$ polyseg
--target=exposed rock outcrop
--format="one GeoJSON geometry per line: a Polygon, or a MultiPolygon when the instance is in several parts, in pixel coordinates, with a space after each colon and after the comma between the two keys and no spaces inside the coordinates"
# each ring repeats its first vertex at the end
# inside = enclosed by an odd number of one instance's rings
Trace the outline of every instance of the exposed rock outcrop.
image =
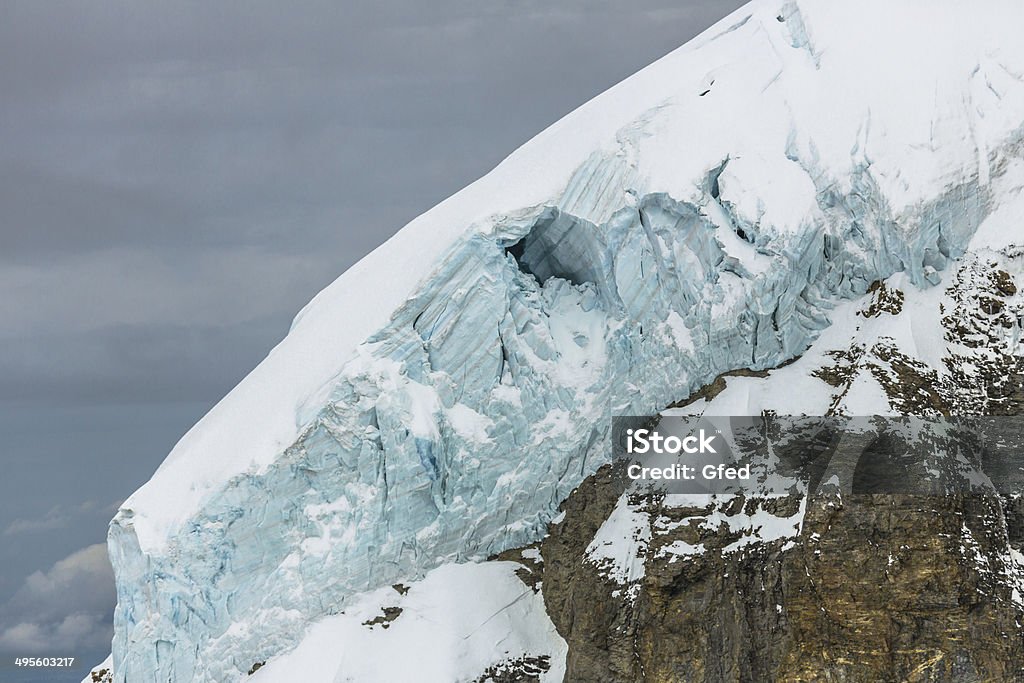
{"type": "MultiPolygon", "coordinates": [[[[1024,680],[1024,554],[1024,505],[1014,447],[997,457],[992,446],[980,448],[964,487],[926,494],[935,484],[922,480],[899,481],[899,470],[868,446],[869,437],[848,454],[838,447],[807,491],[784,496],[679,497],[625,493],[622,472],[608,466],[584,482],[563,505],[564,516],[542,543],[544,596],[551,618],[569,645],[566,681],[723,682],[800,681],[855,682],[901,681],[953,683],[1024,680]],[[600,546],[614,537],[621,546],[613,562],[600,546]]],[[[874,398],[877,413],[1020,415],[1021,258],[1016,249],[1001,253],[970,254],[957,264],[951,282],[939,293],[907,295],[885,282],[874,285],[854,317],[877,321],[856,333],[845,349],[813,350],[789,369],[824,384],[831,411],[848,412],[853,390],[874,398]],[[917,332],[943,340],[921,348],[906,333],[907,317],[935,323],[917,332]]],[[[948,467],[965,443],[951,431],[946,442],[930,442],[924,456],[932,469],[948,467]]],[[[684,407],[713,411],[719,399],[732,406],[726,384],[698,392],[684,407]]],[[[1020,421],[983,420],[988,438],[1005,445],[1020,434],[1020,421]]],[[[742,378],[742,382],[786,383],[773,373],[767,377],[742,378]]],[[[731,388],[751,395],[748,384],[731,388]]],[[[898,441],[886,445],[903,454],[898,441]]]]}

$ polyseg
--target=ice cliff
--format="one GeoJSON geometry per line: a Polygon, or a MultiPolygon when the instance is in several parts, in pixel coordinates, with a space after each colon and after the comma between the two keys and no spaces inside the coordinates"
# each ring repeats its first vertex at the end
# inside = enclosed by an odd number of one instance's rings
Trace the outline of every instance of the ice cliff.
{"type": "Polygon", "coordinates": [[[1003,180],[1021,164],[1024,115],[1024,5],[994,1],[968,13],[954,2],[852,3],[765,0],[749,4],[689,43],[578,109],[519,149],[488,175],[417,219],[317,296],[297,317],[289,334],[256,369],[182,439],[150,481],[126,501],[111,524],[109,542],[118,585],[113,662],[115,682],[242,680],[252,665],[292,648],[313,620],[344,610],[354,594],[425,574],[441,564],[479,559],[539,538],[561,501],[609,456],[605,442],[611,415],[656,412],[731,368],[771,368],[800,355],[828,324],[835,301],[863,294],[875,282],[900,272],[910,287],[934,286],[983,221],[1021,191],[1003,180]]]}

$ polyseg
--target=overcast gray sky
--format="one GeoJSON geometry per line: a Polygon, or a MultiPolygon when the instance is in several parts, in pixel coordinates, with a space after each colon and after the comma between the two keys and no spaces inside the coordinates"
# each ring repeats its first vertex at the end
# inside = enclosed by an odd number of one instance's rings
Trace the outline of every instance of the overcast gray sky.
{"type": "Polygon", "coordinates": [[[0,11],[0,468],[0,679],[80,681],[81,673],[24,675],[8,668],[14,655],[76,656],[92,664],[107,653],[114,596],[103,543],[107,521],[118,503],[147,478],[181,435],[286,333],[291,317],[312,295],[412,218],[489,170],[513,149],[570,110],[677,46],[742,3],[732,0],[567,0],[398,0],[367,2],[63,2],[3,0],[0,11]]]}

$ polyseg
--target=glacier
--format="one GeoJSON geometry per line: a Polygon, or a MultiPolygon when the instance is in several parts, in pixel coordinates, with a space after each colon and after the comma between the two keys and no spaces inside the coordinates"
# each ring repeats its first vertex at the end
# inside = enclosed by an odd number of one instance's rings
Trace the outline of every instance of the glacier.
{"type": "Polygon", "coordinates": [[[518,150],[488,175],[420,217],[317,296],[296,318],[288,335],[261,364],[182,439],[153,477],[122,505],[110,527],[109,545],[118,591],[112,661],[115,681],[242,681],[253,665],[290,650],[316,620],[343,612],[356,595],[454,563],[477,561],[540,538],[565,496],[610,457],[606,441],[612,415],[656,413],[729,369],[770,369],[800,356],[830,324],[835,305],[898,273],[911,287],[933,287],[987,219],[1021,193],[1003,180],[1024,158],[1024,49],[1014,32],[1024,21],[1024,6],[996,1],[964,18],[952,2],[908,3],[756,0],[682,47],[573,112],[518,150]]]}

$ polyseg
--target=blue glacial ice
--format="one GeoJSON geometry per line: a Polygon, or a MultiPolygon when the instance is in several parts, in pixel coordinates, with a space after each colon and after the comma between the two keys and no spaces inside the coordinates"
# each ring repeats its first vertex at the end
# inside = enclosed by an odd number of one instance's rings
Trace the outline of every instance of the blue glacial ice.
{"type": "MultiPolygon", "coordinates": [[[[843,8],[766,1],[755,3],[546,131],[482,182],[489,198],[497,185],[521,178],[528,190],[509,189],[487,214],[460,215],[460,195],[438,208],[437,233],[422,229],[403,259],[423,254],[413,287],[385,305],[380,322],[349,348],[339,341],[355,318],[324,329],[314,343],[297,339],[311,324],[306,311],[268,363],[302,342],[312,352],[345,360],[285,412],[283,435],[257,457],[250,434],[277,431],[261,413],[229,427],[220,406],[202,424],[221,446],[178,453],[122,508],[110,527],[110,549],[118,586],[113,658],[116,681],[242,681],[251,665],[293,647],[311,621],[342,611],[355,593],[423,575],[440,564],[478,560],[540,538],[568,492],[606,460],[611,415],[657,412],[730,369],[774,367],[801,354],[828,323],[833,302],[863,294],[872,282],[900,272],[921,288],[936,284],[948,262],[962,253],[977,226],[1000,202],[989,182],[1021,148],[1018,126],[1024,119],[1024,91],[1012,73],[966,49],[954,53],[962,74],[941,60],[901,63],[902,43],[868,60],[856,36],[873,34],[877,22],[847,17],[843,8]],[[926,68],[952,71],[949,102],[975,96],[971,107],[930,123],[908,104],[926,68]],[[864,97],[860,108],[827,116],[827,97],[864,97]],[[550,179],[534,180],[539,168],[554,169],[550,179]],[[974,84],[985,78],[999,99],[974,84]],[[918,145],[936,146],[923,162],[918,145]],[[835,82],[862,73],[865,82],[835,82]],[[983,123],[971,111],[992,112],[983,123]]],[[[241,387],[257,398],[287,391],[289,375],[252,375],[241,387]]],[[[393,260],[386,244],[367,283],[403,277],[407,260],[393,260]]],[[[905,35],[926,55],[940,49],[923,30],[905,35]]],[[[375,301],[374,287],[342,289],[343,298],[375,301]]],[[[918,95],[932,97],[934,83],[924,83],[918,95]]],[[[1004,58],[1024,62],[1024,48],[1004,58]]]]}

